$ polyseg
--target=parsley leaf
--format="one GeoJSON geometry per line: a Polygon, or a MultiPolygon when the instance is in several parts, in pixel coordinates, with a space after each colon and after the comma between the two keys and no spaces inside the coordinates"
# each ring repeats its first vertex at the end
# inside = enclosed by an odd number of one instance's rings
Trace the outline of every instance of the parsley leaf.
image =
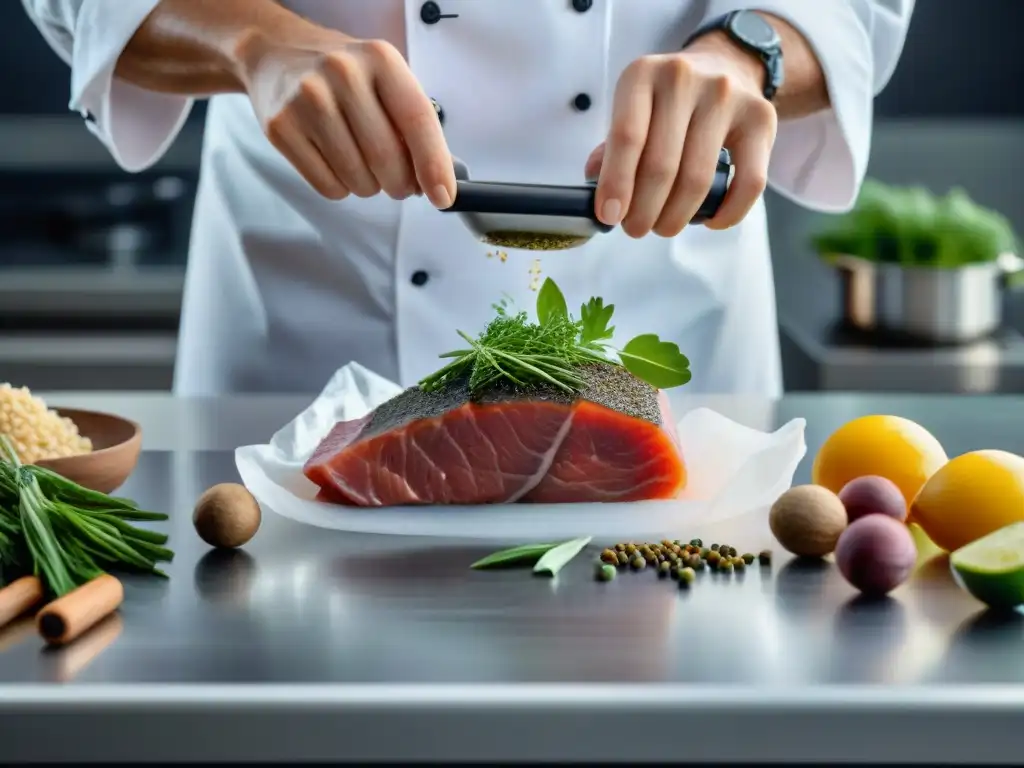
{"type": "Polygon", "coordinates": [[[666,389],[684,385],[690,381],[689,361],[681,352],[677,344],[660,340],[656,334],[644,334],[633,338],[618,354],[625,368],[639,378],[660,389],[666,389]]]}
{"type": "Polygon", "coordinates": [[[596,347],[601,346],[600,342],[610,340],[614,334],[615,326],[609,326],[614,310],[613,303],[605,306],[601,297],[592,297],[589,302],[581,306],[581,328],[580,343],[586,346],[596,347]]]}

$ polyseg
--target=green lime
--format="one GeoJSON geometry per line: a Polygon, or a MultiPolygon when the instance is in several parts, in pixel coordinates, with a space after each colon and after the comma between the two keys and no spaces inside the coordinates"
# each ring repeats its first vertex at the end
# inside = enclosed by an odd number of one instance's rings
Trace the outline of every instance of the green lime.
{"type": "Polygon", "coordinates": [[[950,554],[950,563],[953,574],[959,585],[976,598],[990,607],[1003,610],[1016,608],[1024,603],[1024,523],[1014,523],[962,547],[950,554]]]}

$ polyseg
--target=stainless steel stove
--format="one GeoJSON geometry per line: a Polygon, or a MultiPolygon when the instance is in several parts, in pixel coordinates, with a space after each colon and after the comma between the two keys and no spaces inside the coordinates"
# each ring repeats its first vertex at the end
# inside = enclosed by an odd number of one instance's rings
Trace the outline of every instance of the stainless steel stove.
{"type": "Polygon", "coordinates": [[[827,316],[799,316],[783,313],[780,319],[785,385],[787,391],[855,391],[983,394],[990,393],[1024,392],[1024,335],[1012,328],[1006,327],[990,337],[961,346],[915,345],[872,334],[864,334],[846,329],[827,316]]]}
{"type": "Polygon", "coordinates": [[[198,134],[184,134],[176,152],[148,172],[129,176],[115,166],[102,146],[78,125],[46,120],[14,130],[8,122],[0,123],[0,136],[9,139],[0,154],[0,379],[40,389],[80,389],[167,390],[171,385],[187,249],[197,174],[198,134]]]}

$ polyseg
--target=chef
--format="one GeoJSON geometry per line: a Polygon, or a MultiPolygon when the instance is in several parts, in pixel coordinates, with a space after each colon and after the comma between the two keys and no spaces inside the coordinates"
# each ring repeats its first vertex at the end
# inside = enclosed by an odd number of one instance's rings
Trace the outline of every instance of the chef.
{"type": "Polygon", "coordinates": [[[507,293],[522,307],[533,306],[531,269],[555,279],[574,307],[595,295],[615,304],[618,339],[651,332],[676,342],[692,362],[691,391],[778,396],[781,380],[773,282],[762,193],[766,184],[809,209],[839,212],[852,206],[868,160],[874,97],[888,81],[901,51],[915,0],[287,0],[22,0],[49,45],[71,66],[70,103],[125,171],[140,172],[158,160],[179,132],[196,98],[210,98],[184,297],[175,387],[180,395],[318,391],[336,369],[352,360],[407,386],[441,366],[438,354],[459,345],[457,329],[476,334],[491,319],[493,302],[507,293]],[[577,250],[542,254],[514,251],[495,259],[446,208],[455,197],[452,155],[464,160],[476,180],[569,184],[598,179],[597,216],[618,228],[577,250]],[[707,194],[721,146],[730,149],[736,174],[723,206],[707,225],[687,225],[707,194]]]}

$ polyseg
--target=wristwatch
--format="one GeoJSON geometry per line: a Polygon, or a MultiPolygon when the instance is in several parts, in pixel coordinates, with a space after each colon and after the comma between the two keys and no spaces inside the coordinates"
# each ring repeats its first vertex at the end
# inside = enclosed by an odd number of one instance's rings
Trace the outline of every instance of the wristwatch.
{"type": "Polygon", "coordinates": [[[686,42],[684,48],[698,38],[715,31],[724,31],[732,41],[759,58],[765,68],[766,73],[763,93],[766,99],[772,100],[783,83],[784,79],[783,57],[780,37],[770,23],[757,13],[749,10],[737,10],[711,20],[700,27],[686,42]]]}

